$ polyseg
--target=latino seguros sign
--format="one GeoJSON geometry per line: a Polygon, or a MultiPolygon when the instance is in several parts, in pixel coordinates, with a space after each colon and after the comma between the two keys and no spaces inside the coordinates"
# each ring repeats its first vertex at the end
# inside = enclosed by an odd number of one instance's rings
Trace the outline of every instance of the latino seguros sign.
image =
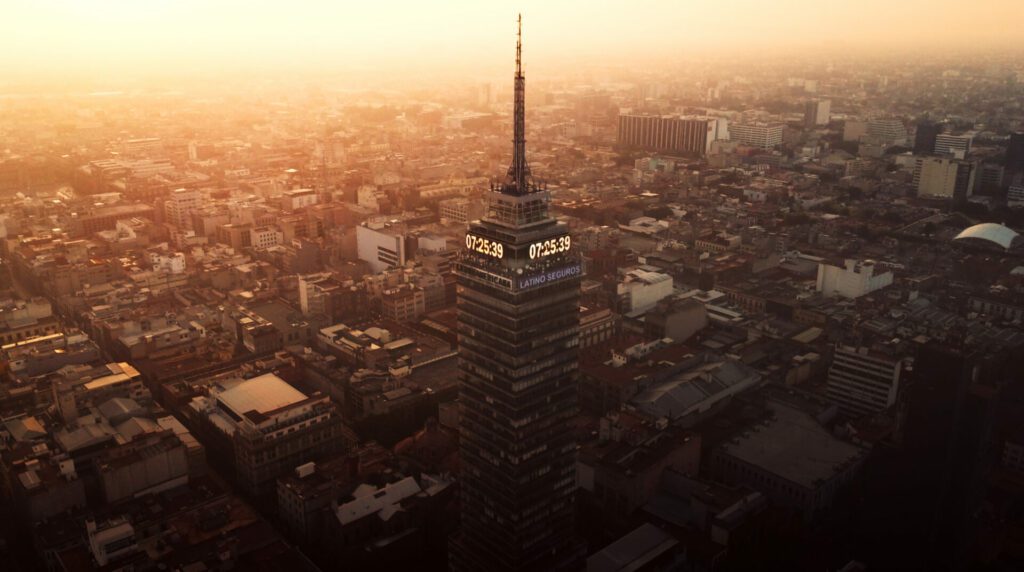
{"type": "Polygon", "coordinates": [[[531,289],[566,278],[578,276],[581,274],[582,266],[579,262],[571,265],[557,268],[545,272],[522,277],[519,278],[517,284],[519,290],[531,289]]]}

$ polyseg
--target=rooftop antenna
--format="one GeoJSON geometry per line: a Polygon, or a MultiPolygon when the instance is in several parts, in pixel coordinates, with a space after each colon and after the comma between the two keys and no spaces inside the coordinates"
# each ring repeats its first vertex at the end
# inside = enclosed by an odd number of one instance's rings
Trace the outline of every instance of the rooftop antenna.
{"type": "Polygon", "coordinates": [[[516,65],[514,84],[514,124],[513,159],[506,176],[507,185],[513,187],[514,194],[524,194],[529,192],[528,183],[531,174],[526,160],[525,151],[525,80],[522,70],[521,13],[517,20],[516,65]]]}

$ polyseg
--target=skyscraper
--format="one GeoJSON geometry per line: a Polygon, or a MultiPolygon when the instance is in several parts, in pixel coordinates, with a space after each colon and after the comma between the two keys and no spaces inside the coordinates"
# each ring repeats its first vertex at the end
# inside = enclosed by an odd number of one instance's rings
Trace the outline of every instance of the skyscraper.
{"type": "Polygon", "coordinates": [[[831,104],[830,100],[813,99],[805,102],[804,121],[806,127],[814,127],[828,125],[830,118],[830,110],[831,104]]]}
{"type": "Polygon", "coordinates": [[[454,570],[552,570],[575,567],[583,556],[574,534],[575,444],[570,422],[577,409],[578,325],[581,260],[565,225],[549,215],[549,194],[543,184],[534,180],[525,156],[525,83],[521,65],[521,23],[516,53],[513,157],[504,180],[492,185],[484,218],[470,223],[464,249],[456,260],[461,420],[461,531],[452,537],[450,563],[454,570]]]}
{"type": "Polygon", "coordinates": [[[1024,185],[1024,132],[1010,133],[1005,158],[1003,184],[1004,187],[1024,185]]]}
{"type": "Polygon", "coordinates": [[[929,155],[935,153],[936,140],[943,130],[942,124],[924,119],[917,123],[915,134],[913,153],[916,155],[929,155]]]}

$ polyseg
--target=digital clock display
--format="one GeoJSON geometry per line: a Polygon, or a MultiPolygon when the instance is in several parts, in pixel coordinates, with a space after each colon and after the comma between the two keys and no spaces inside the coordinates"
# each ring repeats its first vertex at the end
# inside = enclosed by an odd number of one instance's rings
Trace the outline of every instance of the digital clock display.
{"type": "Polygon", "coordinates": [[[529,255],[530,259],[536,259],[568,251],[571,247],[571,238],[569,234],[562,236],[534,243],[529,246],[529,255]]]}
{"type": "Polygon", "coordinates": [[[465,241],[467,249],[476,252],[501,259],[504,254],[504,248],[502,243],[467,233],[465,241]]]}

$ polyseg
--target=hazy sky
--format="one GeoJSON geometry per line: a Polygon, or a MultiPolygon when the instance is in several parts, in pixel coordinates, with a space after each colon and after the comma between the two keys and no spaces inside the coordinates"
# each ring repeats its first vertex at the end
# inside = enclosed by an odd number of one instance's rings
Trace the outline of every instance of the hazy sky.
{"type": "Polygon", "coordinates": [[[509,64],[516,12],[523,12],[527,60],[567,63],[583,59],[645,57],[661,59],[698,51],[747,50],[800,47],[837,50],[863,48],[879,50],[927,47],[937,52],[974,47],[1013,47],[1021,43],[1024,0],[555,0],[509,2],[494,0],[129,0],[0,0],[0,80],[20,77],[179,73],[203,71],[379,69],[391,74],[399,67],[478,66],[489,71],[509,64]]]}

